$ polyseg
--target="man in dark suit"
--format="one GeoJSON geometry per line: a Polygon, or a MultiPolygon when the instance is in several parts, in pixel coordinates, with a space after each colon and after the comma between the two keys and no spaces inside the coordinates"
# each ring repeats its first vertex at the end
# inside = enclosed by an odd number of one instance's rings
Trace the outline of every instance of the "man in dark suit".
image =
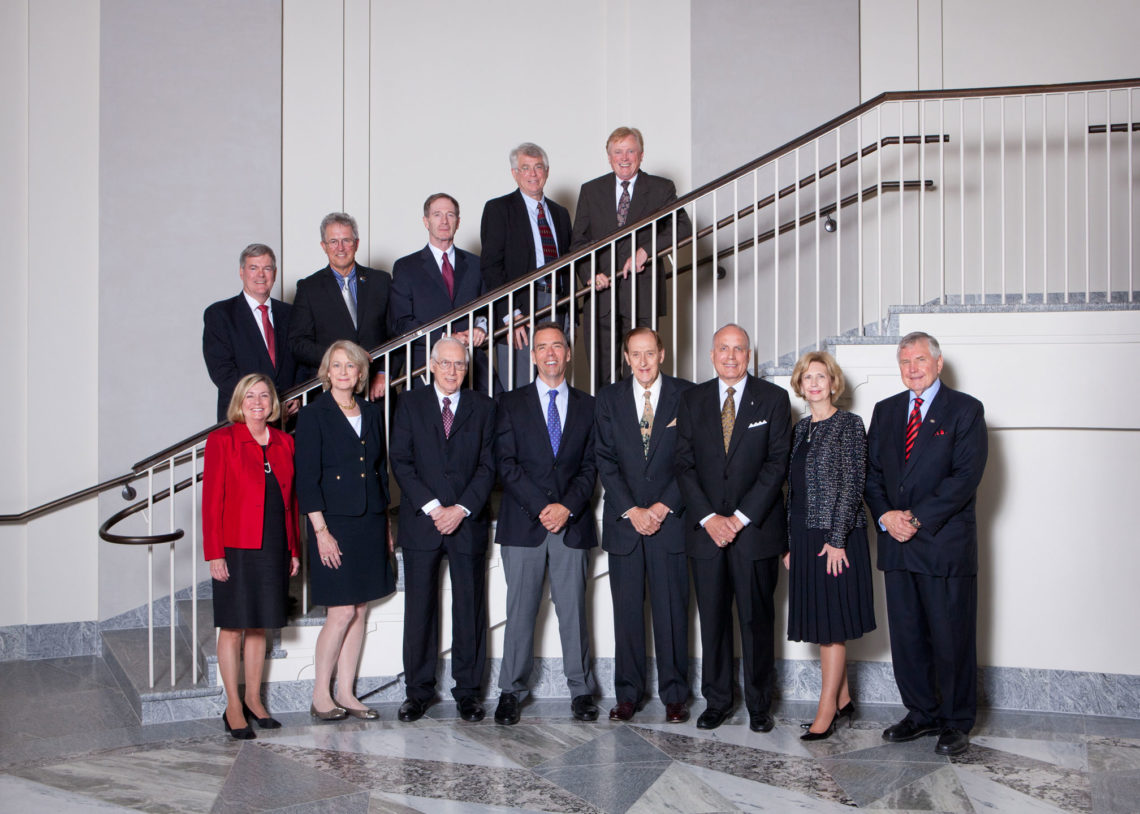
{"type": "MultiPolygon", "coordinates": [[[[355,257],[359,241],[359,231],[355,219],[344,213],[327,214],[321,223],[321,245],[330,262],[326,267],[298,282],[294,299],[289,343],[298,364],[304,368],[298,378],[314,377],[326,348],[338,339],[349,339],[370,352],[388,339],[387,315],[390,281],[387,273],[357,265],[355,257]]],[[[385,366],[381,360],[374,360],[370,366],[369,398],[373,400],[384,396],[386,384],[385,366]]]]}
{"type": "Polygon", "coordinates": [[[390,435],[390,461],[402,492],[398,540],[403,552],[405,595],[403,658],[407,698],[398,713],[399,720],[409,722],[419,719],[434,699],[439,648],[439,570],[443,557],[447,557],[452,593],[452,673],[455,683],[452,693],[463,720],[474,722],[483,719],[482,682],[486,658],[487,622],[486,597],[486,553],[490,523],[488,499],[495,480],[493,449],[495,407],[489,395],[462,389],[470,357],[462,341],[446,336],[433,346],[430,364],[435,386],[406,392],[399,397],[390,435]]]}
{"type": "MultiPolygon", "coordinates": [[[[569,250],[571,239],[571,220],[568,210],[543,195],[550,168],[547,155],[540,146],[527,142],[513,149],[509,156],[512,176],[518,188],[507,195],[487,201],[483,211],[481,225],[482,254],[480,258],[485,285],[488,290],[498,288],[553,261],[569,250]]],[[[496,342],[495,359],[498,388],[508,390],[529,382],[532,377],[529,346],[531,293],[526,291],[514,296],[509,304],[506,296],[497,302],[495,308],[495,326],[509,325],[508,309],[513,312],[514,326],[506,341],[496,342]],[[512,347],[514,351],[513,374],[509,372],[512,347]]],[[[556,281],[546,277],[535,283],[533,297],[536,310],[549,306],[554,294],[560,299],[569,293],[569,272],[564,269],[558,273],[556,281]]],[[[548,313],[535,317],[539,321],[556,318],[566,332],[568,308],[559,309],[557,318],[548,313]]]]}
{"type": "Polygon", "coordinates": [[[935,752],[945,755],[962,754],[968,747],[968,735],[976,716],[977,535],[975,509],[976,493],[987,460],[988,444],[983,405],[972,397],[949,388],[939,380],[943,362],[939,342],[924,332],[913,332],[899,341],[897,357],[906,391],[876,404],[868,435],[868,471],[864,497],[879,526],[878,565],[884,574],[894,674],[908,716],[882,733],[885,740],[901,742],[940,732],[935,752]]]}
{"type": "Polygon", "coordinates": [[[748,334],[738,325],[728,324],[714,334],[711,358],[718,377],[682,393],[678,416],[677,474],[687,513],[687,547],[692,566],[702,635],[702,692],[708,705],[698,720],[698,728],[715,729],[731,714],[733,706],[733,638],[731,608],[735,596],[741,641],[745,699],[751,730],[765,733],[775,725],[769,711],[774,673],[774,602],[779,558],[787,548],[785,511],[782,492],[790,452],[792,424],[788,394],[781,388],[748,374],[750,347],[748,334]]]}
{"type": "Polygon", "coordinates": [[[602,547],[609,555],[609,573],[615,624],[615,684],[618,704],[608,713],[611,720],[631,720],[642,699],[647,683],[644,606],[647,577],[650,593],[659,694],[666,707],[666,722],[688,721],[688,625],[689,573],[685,550],[684,506],[673,468],[677,438],[677,414],[680,395],[692,386],[690,382],[659,373],[665,354],[659,335],[649,327],[638,327],[628,333],[623,343],[624,357],[634,376],[603,388],[597,396],[596,413],[598,471],[605,491],[602,547]]]}
{"type": "MultiPolygon", "coordinates": [[[[203,354],[210,378],[218,388],[217,417],[219,422],[225,421],[227,408],[235,386],[242,377],[250,373],[263,373],[272,378],[279,394],[296,384],[296,368],[288,341],[291,306],[271,297],[277,269],[274,251],[265,244],[254,243],[244,248],[239,259],[239,277],[242,282],[242,292],[232,298],[214,303],[204,311],[203,354]]],[[[299,404],[294,400],[284,406],[288,415],[296,414],[299,404]]]]}
{"type": "MultiPolygon", "coordinates": [[[[614,253],[607,247],[577,263],[577,274],[583,284],[593,283],[596,292],[582,312],[597,338],[590,340],[596,354],[597,378],[602,384],[613,380],[614,340],[634,325],[651,325],[654,316],[665,312],[665,265],[650,254],[672,246],[674,217],[669,215],[618,241],[614,253]],[[617,300],[617,312],[612,314],[611,296],[617,300]],[[596,314],[591,311],[596,297],[596,314]],[[643,274],[647,267],[653,273],[643,274]],[[636,308],[633,299],[636,286],[636,308]]],[[[582,185],[579,195],[570,250],[575,251],[618,231],[673,203],[677,198],[675,186],[671,180],[639,171],[644,150],[642,134],[636,128],[620,127],[612,132],[606,142],[607,157],[613,171],[582,185]]],[[[676,215],[677,239],[683,239],[691,233],[691,225],[684,210],[676,215]]]]}
{"type": "Polygon", "coordinates": [[[593,699],[596,687],[590,664],[585,594],[590,549],[596,545],[595,520],[591,504],[596,478],[594,418],[594,398],[568,385],[564,376],[572,355],[564,332],[555,322],[537,324],[532,339],[532,359],[538,370],[538,378],[530,384],[500,395],[496,417],[495,458],[503,490],[496,531],[507,585],[507,617],[499,682],[501,694],[494,716],[497,724],[517,724],[520,702],[525,699],[533,665],[533,636],[548,565],[551,598],[558,618],[565,676],[572,697],[571,710],[577,720],[594,721],[599,713],[593,699]]]}
{"type": "MultiPolygon", "coordinates": [[[[429,234],[428,244],[419,251],[395,261],[388,313],[390,335],[404,334],[478,298],[484,291],[478,256],[455,247],[454,240],[460,221],[458,200],[445,193],[437,193],[428,197],[423,206],[423,223],[429,234]]],[[[486,341],[487,317],[477,315],[473,328],[465,318],[452,324],[450,333],[467,346],[477,350],[486,341]]],[[[422,339],[413,348],[410,366],[412,372],[424,368],[427,354],[425,343],[422,339]]],[[[476,389],[485,390],[485,370],[479,375],[483,358],[480,351],[472,353],[476,369],[476,389]]],[[[413,387],[425,383],[425,375],[413,379],[413,387]]],[[[440,329],[430,335],[433,342],[445,333],[440,329]]]]}

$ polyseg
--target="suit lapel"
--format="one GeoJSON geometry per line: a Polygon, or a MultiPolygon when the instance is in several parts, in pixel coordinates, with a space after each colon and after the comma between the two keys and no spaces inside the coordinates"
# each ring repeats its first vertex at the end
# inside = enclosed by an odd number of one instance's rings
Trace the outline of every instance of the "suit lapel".
{"type": "MultiPolygon", "coordinates": [[[[472,390],[464,394],[461,390],[459,404],[453,419],[452,434],[470,417],[473,411],[473,405],[472,390]]],[[[442,415],[441,413],[440,423],[442,428],[442,415]]]]}
{"type": "Polygon", "coordinates": [[[370,305],[373,298],[372,293],[375,283],[371,278],[371,270],[357,264],[356,268],[357,278],[357,296],[356,300],[357,310],[357,333],[359,337],[359,325],[366,325],[371,318],[370,305]]]}
{"type": "MultiPolygon", "coordinates": [[[[530,225],[529,213],[521,191],[517,189],[508,199],[509,214],[508,223],[514,222],[519,234],[525,234],[525,242],[530,250],[526,253],[527,261],[527,271],[532,271],[537,268],[535,264],[536,250],[533,231],[530,225]]],[[[563,249],[560,243],[559,250],[563,249]]]]}
{"type": "Polygon", "coordinates": [[[616,174],[612,173],[604,176],[605,182],[601,185],[603,188],[603,192],[601,204],[602,211],[606,214],[606,221],[609,225],[608,231],[614,231],[618,230],[617,219],[616,174]]]}
{"type": "Polygon", "coordinates": [[[675,414],[678,396],[677,391],[671,380],[660,374],[662,378],[662,384],[659,396],[657,409],[654,413],[654,418],[647,458],[647,462],[652,459],[668,424],[668,417],[675,414]]]}
{"type": "MultiPolygon", "coordinates": [[[[910,458],[903,463],[903,480],[907,477],[920,459],[934,433],[940,426],[943,419],[946,388],[943,384],[930,406],[925,417],[920,426],[910,458]]],[[[905,455],[905,417],[901,431],[898,435],[900,448],[905,455]]],[[[906,410],[905,405],[909,403],[909,396],[905,396],[904,407],[903,411],[905,416],[906,410]]]]}
{"type": "MultiPolygon", "coordinates": [[[[274,366],[275,370],[280,370],[282,355],[282,349],[287,347],[288,339],[288,334],[285,329],[282,311],[279,307],[282,303],[276,302],[271,298],[269,301],[273,319],[272,324],[275,338],[277,357],[277,362],[274,366]]],[[[268,358],[268,349],[266,349],[266,355],[268,358]]]]}
{"type": "MultiPolygon", "coordinates": [[[[430,249],[426,245],[421,252],[423,270],[430,284],[435,286],[445,299],[450,303],[452,298],[443,279],[440,266],[436,262],[434,256],[430,249]]],[[[458,272],[453,265],[453,272],[456,288],[458,288],[458,272]]]]}
{"type": "MultiPolygon", "coordinates": [[[[257,347],[265,362],[271,362],[266,344],[257,318],[250,309],[243,293],[239,294],[235,301],[235,307],[236,311],[233,315],[236,328],[243,334],[245,341],[257,347]]],[[[281,347],[281,338],[276,329],[277,318],[274,314],[274,330],[277,347],[281,347]]]]}
{"type": "Polygon", "coordinates": [[[553,450],[550,444],[549,433],[545,418],[547,411],[547,406],[544,402],[543,394],[539,390],[541,384],[544,392],[547,388],[537,378],[526,387],[530,390],[526,398],[527,405],[524,411],[526,415],[522,420],[532,422],[533,426],[529,434],[520,433],[520,438],[532,438],[544,439],[542,442],[551,458],[554,459],[553,450]]]}
{"type": "Polygon", "coordinates": [[[744,386],[737,395],[736,416],[727,457],[731,458],[740,444],[758,408],[755,399],[755,389],[752,376],[748,373],[744,381],[744,386]]]}
{"type": "Polygon", "coordinates": [[[627,225],[634,223],[641,219],[647,214],[646,205],[648,198],[646,178],[644,173],[639,172],[635,182],[632,195],[630,209],[627,218],[627,225]]]}
{"type": "MultiPolygon", "coordinates": [[[[351,330],[354,340],[356,333],[349,310],[341,292],[341,277],[328,266],[322,276],[320,283],[327,297],[334,303],[333,307],[338,315],[343,327],[351,330]]],[[[358,288],[357,299],[358,325],[359,323],[360,301],[360,274],[358,265],[358,288]]]]}
{"type": "Polygon", "coordinates": [[[568,387],[567,412],[563,428],[559,450],[559,455],[561,455],[566,446],[567,441],[577,429],[582,420],[580,413],[579,404],[580,397],[574,389],[568,387]]]}

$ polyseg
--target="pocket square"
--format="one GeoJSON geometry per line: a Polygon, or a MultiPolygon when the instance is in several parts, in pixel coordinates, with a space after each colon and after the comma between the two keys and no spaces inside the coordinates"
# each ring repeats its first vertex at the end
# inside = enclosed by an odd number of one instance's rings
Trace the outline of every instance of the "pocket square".
{"type": "Polygon", "coordinates": [[[764,425],[769,422],[766,420],[759,420],[748,425],[748,429],[750,429],[764,425]]]}
{"type": "Polygon", "coordinates": [[[946,435],[946,431],[943,429],[938,429],[934,434],[935,437],[942,436],[946,435]]]}
{"type": "Polygon", "coordinates": [[[666,428],[675,427],[677,424],[677,420],[675,417],[667,426],[666,424],[666,428]]]}

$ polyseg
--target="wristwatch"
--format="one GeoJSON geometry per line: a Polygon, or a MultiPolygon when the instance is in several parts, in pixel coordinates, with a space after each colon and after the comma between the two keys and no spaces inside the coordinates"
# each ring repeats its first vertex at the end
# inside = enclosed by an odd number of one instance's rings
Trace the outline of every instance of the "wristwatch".
{"type": "Polygon", "coordinates": [[[920,529],[922,524],[917,517],[912,514],[908,521],[912,527],[916,529],[920,529]]]}

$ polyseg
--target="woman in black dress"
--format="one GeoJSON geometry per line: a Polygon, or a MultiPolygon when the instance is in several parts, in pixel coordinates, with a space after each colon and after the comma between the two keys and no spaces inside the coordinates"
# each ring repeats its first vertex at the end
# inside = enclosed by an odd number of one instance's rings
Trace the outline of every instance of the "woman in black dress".
{"type": "Polygon", "coordinates": [[[380,716],[357,700],[353,687],[363,643],[368,602],[393,593],[396,584],[388,559],[393,543],[387,521],[388,481],[382,411],[378,406],[355,397],[367,386],[370,359],[364,350],[350,341],[335,341],[324,354],[318,373],[326,392],[300,411],[296,431],[297,489],[300,507],[309,520],[309,557],[312,602],[327,606],[326,621],[316,642],[315,679],[311,715],[322,720],[341,720],[348,716],[371,721],[380,716]],[[334,666],[337,678],[335,697],[331,690],[334,666]]]}
{"type": "Polygon", "coordinates": [[[226,414],[232,424],[215,430],[207,437],[203,482],[203,549],[213,580],[214,624],[220,628],[217,644],[218,667],[228,702],[223,717],[225,730],[240,740],[255,737],[248,720],[251,716],[263,728],[278,728],[281,723],[270,717],[261,700],[260,691],[266,653],[265,628],[279,628],[285,624],[289,576],[298,572],[297,505],[293,490],[293,438],[267,424],[279,417],[281,408],[272,380],[263,374],[248,374],[237,383],[226,414]],[[238,692],[238,671],[244,655],[244,704],[238,692]]]}
{"type": "Polygon", "coordinates": [[[836,408],[833,402],[845,392],[844,377],[833,357],[825,352],[808,352],[796,363],[792,376],[792,390],[809,404],[810,415],[796,423],[789,474],[789,551],[783,561],[790,571],[788,629],[789,640],[819,643],[822,687],[816,715],[802,739],[817,740],[829,737],[842,718],[853,719],[854,711],[847,680],[846,642],[875,629],[870,562],[862,500],[866,469],[866,437],[861,417],[836,408]]]}

